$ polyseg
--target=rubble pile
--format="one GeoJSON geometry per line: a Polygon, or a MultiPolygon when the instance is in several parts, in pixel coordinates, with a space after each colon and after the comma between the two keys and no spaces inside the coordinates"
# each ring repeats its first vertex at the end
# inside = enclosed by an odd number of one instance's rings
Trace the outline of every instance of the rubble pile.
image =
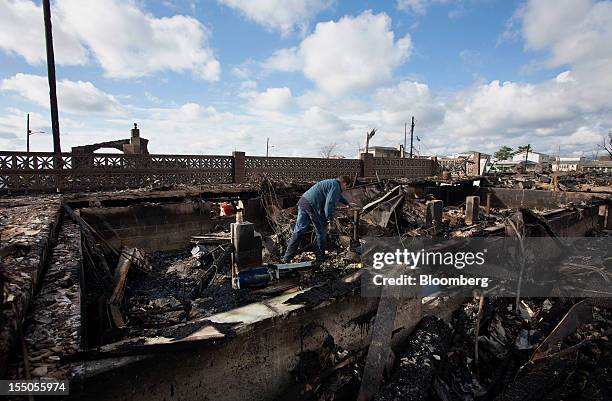
{"type": "Polygon", "coordinates": [[[610,187],[612,186],[612,178],[609,173],[601,172],[573,172],[575,173],[564,174],[559,177],[559,185],[560,189],[569,191],[600,192],[610,191],[610,187]]]}
{"type": "Polygon", "coordinates": [[[611,193],[612,179],[609,173],[592,171],[590,172],[584,172],[540,173],[536,172],[520,174],[516,173],[511,174],[507,173],[495,174],[487,176],[486,180],[489,185],[501,188],[528,189],[579,192],[611,193]]]}
{"type": "Polygon", "coordinates": [[[42,287],[33,302],[32,311],[28,316],[24,330],[25,348],[24,353],[11,368],[10,377],[68,380],[79,372],[73,370],[74,366],[60,363],[61,358],[74,353],[81,348],[81,311],[79,282],[80,278],[80,233],[77,225],[70,221],[63,221],[57,244],[53,249],[50,264],[45,274],[42,287]],[[27,358],[27,373],[23,358],[27,358]]]}
{"type": "MultiPolygon", "coordinates": [[[[23,332],[24,346],[13,358],[10,377],[69,379],[79,372],[64,361],[77,354],[103,358],[103,349],[139,353],[138,345],[155,346],[161,336],[168,345],[201,329],[211,315],[307,289],[281,304],[314,309],[347,293],[359,294],[366,236],[383,239],[417,237],[446,239],[489,235],[514,236],[509,227],[515,227],[517,237],[557,236],[541,214],[527,209],[500,209],[481,205],[472,181],[453,187],[454,182],[417,184],[393,180],[355,182],[345,195],[358,208],[337,208],[335,227],[329,233],[326,261],[312,266],[315,232],[306,235],[292,263],[279,263],[296,220],[296,201],[307,186],[275,183],[263,178],[257,190],[243,199],[225,194],[211,200],[211,223],[178,239],[183,249],[145,252],[135,246],[113,245],[67,205],[57,244],[52,249],[47,270],[23,332]],[[256,273],[265,279],[261,285],[241,286],[240,273],[256,273]],[[81,301],[87,310],[81,322],[81,301]]],[[[609,300],[550,298],[526,298],[520,299],[485,297],[456,301],[460,306],[447,321],[438,316],[425,316],[409,336],[407,331],[395,338],[408,339],[397,345],[385,363],[385,373],[375,395],[376,400],[500,400],[605,399],[610,390],[611,348],[609,341],[611,316],[609,300]]],[[[44,262],[46,242],[55,237],[53,223],[59,208],[58,198],[39,203],[9,203],[1,210],[3,223],[0,233],[2,256],[2,307],[0,317],[0,352],[14,343],[44,262]]],[[[293,373],[295,385],[285,399],[356,400],[366,367],[367,349],[343,349],[328,331],[319,350],[291,354],[300,360],[293,373]]],[[[610,185],[609,178],[580,174],[566,175],[554,181],[552,174],[493,175],[487,184],[506,188],[576,190],[610,185]]],[[[603,270],[587,266],[587,261],[571,260],[566,269],[587,276],[598,275],[610,280],[603,270]]],[[[369,329],[380,311],[365,309],[353,325],[369,329]]],[[[587,234],[606,238],[612,231],[588,226],[587,234]]],[[[223,322],[213,328],[222,334],[234,335],[232,324],[223,322]]],[[[142,202],[139,191],[131,191],[128,204],[142,202]]],[[[328,330],[312,323],[300,328],[304,331],[328,330]]],[[[193,193],[185,188],[185,202],[193,201],[193,193]]],[[[600,201],[583,207],[608,207],[600,201]]],[[[562,213],[580,210],[573,206],[561,209],[562,213]]],[[[159,224],[163,226],[165,215],[160,215],[159,224]]],[[[399,332],[389,328],[390,337],[399,332]]],[[[602,262],[609,267],[609,257],[602,262]]]]}
{"type": "Polygon", "coordinates": [[[38,279],[50,251],[50,242],[55,237],[54,228],[58,218],[59,204],[59,198],[55,196],[38,197],[6,198],[0,201],[0,290],[0,375],[5,371],[10,348],[16,343],[22,323],[36,287],[38,279]]]}
{"type": "MultiPolygon", "coordinates": [[[[518,310],[514,309],[514,300],[507,298],[486,298],[480,311],[478,299],[468,301],[454,313],[449,327],[434,330],[434,337],[452,327],[452,340],[450,345],[432,361],[435,371],[434,378],[424,393],[415,395],[411,386],[409,393],[399,393],[400,383],[412,377],[400,368],[380,394],[393,394],[390,399],[423,400],[478,400],[483,399],[512,400],[607,399],[603,396],[609,393],[611,382],[601,379],[610,373],[612,358],[612,346],[609,340],[612,313],[609,302],[602,307],[594,306],[577,320],[576,325],[558,338],[553,347],[543,357],[536,352],[545,339],[554,332],[558,324],[562,325],[570,308],[581,300],[574,299],[523,299],[518,310]]],[[[407,350],[415,342],[426,343],[428,337],[417,331],[411,337],[407,350]]]]}
{"type": "MultiPolygon", "coordinates": [[[[202,246],[197,246],[190,250],[155,252],[148,257],[152,268],[150,272],[134,271],[128,282],[126,313],[130,318],[128,322],[130,329],[126,335],[131,336],[142,335],[142,329],[155,329],[172,325],[207,316],[260,300],[263,297],[252,294],[247,290],[232,290],[229,252],[224,252],[223,247],[213,247],[209,250],[202,251],[202,246]]],[[[145,335],[150,331],[144,330],[145,335]]]]}
{"type": "MultiPolygon", "coordinates": [[[[387,367],[385,377],[374,400],[468,401],[477,400],[607,400],[612,388],[612,346],[610,342],[612,314],[610,301],[595,301],[577,319],[567,313],[579,303],[580,299],[523,299],[517,312],[514,307],[514,300],[509,298],[485,298],[481,308],[479,299],[474,298],[465,302],[453,315],[449,323],[433,316],[425,316],[387,367]],[[543,343],[554,337],[553,345],[547,353],[539,353],[543,343]],[[569,321],[575,325],[564,331],[557,328],[567,326],[569,321]]],[[[355,353],[342,364],[334,360],[317,369],[311,369],[306,376],[296,378],[309,392],[303,391],[301,399],[330,400],[356,400],[364,364],[364,353],[355,353]]],[[[321,355],[309,359],[321,363],[321,355]]]]}

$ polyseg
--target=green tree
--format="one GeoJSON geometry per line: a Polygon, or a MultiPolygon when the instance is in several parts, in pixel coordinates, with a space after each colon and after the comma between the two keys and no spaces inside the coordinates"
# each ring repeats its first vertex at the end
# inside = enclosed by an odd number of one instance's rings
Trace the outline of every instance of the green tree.
{"type": "Polygon", "coordinates": [[[495,151],[494,157],[498,160],[508,160],[512,157],[513,151],[512,153],[513,149],[511,148],[506,146],[502,146],[496,153],[495,151]]]}

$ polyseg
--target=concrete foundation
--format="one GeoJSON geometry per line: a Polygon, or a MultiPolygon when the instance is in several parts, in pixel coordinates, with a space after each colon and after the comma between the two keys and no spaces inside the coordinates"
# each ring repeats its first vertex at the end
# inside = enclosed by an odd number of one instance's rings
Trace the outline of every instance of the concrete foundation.
{"type": "Polygon", "coordinates": [[[125,207],[99,208],[84,208],[80,210],[81,216],[86,221],[111,244],[118,248],[122,246],[139,248],[149,251],[170,250],[183,248],[188,245],[191,236],[209,232],[212,227],[211,212],[207,202],[194,202],[192,203],[173,203],[148,205],[144,204],[125,207]]]}
{"type": "MultiPolygon", "coordinates": [[[[222,323],[234,326],[234,336],[214,335],[210,331],[207,340],[197,333],[184,339],[160,345],[155,354],[110,358],[85,363],[85,374],[80,384],[71,385],[71,399],[106,400],[229,400],[246,399],[259,401],[279,399],[295,384],[292,372],[305,351],[320,349],[327,334],[333,337],[335,343],[350,351],[362,349],[369,343],[371,328],[378,303],[377,298],[365,298],[354,291],[333,301],[312,308],[284,303],[296,294],[285,295],[260,303],[250,305],[210,317],[211,322],[222,323]],[[189,348],[182,351],[175,350],[182,343],[189,348]],[[163,347],[174,348],[174,352],[163,352],[163,347]]],[[[393,339],[394,347],[402,342],[421,318],[421,299],[403,299],[397,314],[393,339]]]]}

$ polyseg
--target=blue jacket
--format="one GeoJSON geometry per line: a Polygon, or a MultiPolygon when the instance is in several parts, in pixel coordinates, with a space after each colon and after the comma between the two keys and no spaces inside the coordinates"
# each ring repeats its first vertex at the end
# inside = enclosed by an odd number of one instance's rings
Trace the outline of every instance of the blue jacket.
{"type": "Polygon", "coordinates": [[[317,213],[328,222],[332,222],[334,219],[336,205],[339,201],[347,206],[349,203],[341,194],[342,191],[340,181],[337,179],[327,179],[318,182],[303,194],[303,196],[317,213]]]}

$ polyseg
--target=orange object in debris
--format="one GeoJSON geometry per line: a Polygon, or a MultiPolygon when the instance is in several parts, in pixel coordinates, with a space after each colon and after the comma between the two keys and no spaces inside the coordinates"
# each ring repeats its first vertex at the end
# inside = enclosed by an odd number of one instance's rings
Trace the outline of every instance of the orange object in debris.
{"type": "Polygon", "coordinates": [[[235,214],[235,208],[233,204],[229,203],[223,203],[221,206],[222,211],[224,216],[230,216],[235,214]]]}

